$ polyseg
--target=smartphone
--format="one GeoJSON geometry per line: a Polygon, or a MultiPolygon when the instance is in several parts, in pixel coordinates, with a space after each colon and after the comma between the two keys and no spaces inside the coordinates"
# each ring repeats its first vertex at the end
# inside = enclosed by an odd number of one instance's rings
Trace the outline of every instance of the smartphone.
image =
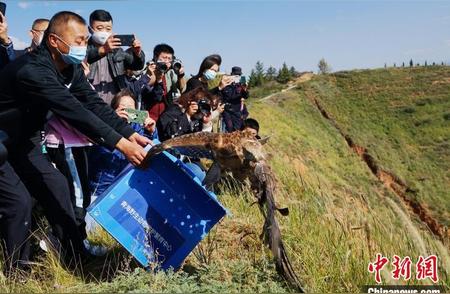
{"type": "Polygon", "coordinates": [[[128,122],[131,123],[137,123],[143,125],[146,119],[148,114],[147,111],[143,111],[130,108],[126,108],[125,111],[127,112],[128,116],[128,122]]]}
{"type": "MultiPolygon", "coordinates": [[[[3,16],[5,16],[6,10],[6,3],[2,2],[0,2],[0,12],[1,12],[3,16]]],[[[3,18],[0,17],[0,22],[3,23],[3,18]]]]}
{"type": "Polygon", "coordinates": [[[132,46],[133,43],[135,39],[134,35],[130,34],[125,34],[127,35],[115,35],[114,38],[116,38],[120,39],[122,47],[123,46],[132,46]]]}
{"type": "Polygon", "coordinates": [[[243,85],[246,84],[247,84],[246,77],[245,76],[241,76],[240,79],[239,83],[243,85]]]}

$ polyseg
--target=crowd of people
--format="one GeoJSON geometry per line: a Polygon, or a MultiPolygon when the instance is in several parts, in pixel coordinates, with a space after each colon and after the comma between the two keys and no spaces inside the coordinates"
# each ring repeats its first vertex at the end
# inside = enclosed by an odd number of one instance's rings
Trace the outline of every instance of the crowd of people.
{"type": "MultiPolygon", "coordinates": [[[[76,13],[65,11],[57,13],[50,19],[36,19],[30,28],[31,45],[23,50],[16,50],[8,34],[7,18],[0,13],[0,113],[15,112],[5,120],[1,120],[0,130],[7,133],[8,158],[0,167],[0,232],[5,258],[5,274],[17,268],[25,269],[29,268],[30,246],[30,232],[34,229],[32,215],[34,199],[42,209],[51,228],[47,242],[67,258],[93,259],[88,247],[85,218],[87,207],[113,183],[116,176],[130,163],[138,167],[146,155],[144,147],[156,140],[162,141],[193,132],[231,132],[248,128],[258,137],[259,126],[257,121],[248,117],[245,101],[250,95],[241,67],[234,66],[229,74],[220,72],[222,57],[217,54],[208,55],[200,64],[198,73],[187,79],[182,61],[176,58],[174,49],[169,44],[157,44],[153,50],[153,56],[146,58],[139,39],[134,34],[130,43],[114,33],[113,17],[106,10],[95,10],[90,15],[88,23],[76,13]]],[[[203,184],[211,190],[220,178],[217,174],[217,166],[206,171],[199,160],[193,159],[207,174],[203,184]]]]}

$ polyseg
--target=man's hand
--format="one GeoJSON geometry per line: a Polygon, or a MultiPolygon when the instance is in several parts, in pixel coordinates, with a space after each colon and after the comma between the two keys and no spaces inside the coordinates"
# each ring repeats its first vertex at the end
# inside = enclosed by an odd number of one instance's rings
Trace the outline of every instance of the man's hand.
{"type": "Polygon", "coordinates": [[[120,117],[127,121],[128,121],[128,117],[129,119],[127,111],[123,108],[119,108],[117,109],[116,110],[116,114],[120,117]]]}
{"type": "Polygon", "coordinates": [[[99,47],[99,54],[103,56],[107,54],[115,49],[120,48],[121,44],[121,42],[119,38],[115,38],[112,34],[107,40],[105,44],[99,47]]]}
{"type": "Polygon", "coordinates": [[[180,71],[179,69],[178,77],[183,77],[185,74],[184,66],[181,66],[180,71]]]}
{"type": "Polygon", "coordinates": [[[134,143],[138,144],[143,147],[147,146],[148,144],[153,145],[153,141],[148,138],[144,136],[142,136],[137,133],[133,133],[129,138],[129,142],[130,141],[134,143]]]}
{"type": "Polygon", "coordinates": [[[151,62],[147,67],[147,71],[146,73],[149,78],[149,85],[152,86],[156,83],[156,74],[155,76],[156,64],[153,62],[151,62]]]}
{"type": "Polygon", "coordinates": [[[134,165],[135,166],[139,166],[142,162],[147,154],[147,152],[138,144],[134,142],[132,142],[124,138],[121,138],[115,147],[122,153],[124,154],[128,161],[134,165]]]}
{"type": "Polygon", "coordinates": [[[138,40],[135,36],[135,39],[132,45],[133,51],[136,56],[140,56],[142,50],[141,49],[141,44],[140,40],[138,40]]]}
{"type": "Polygon", "coordinates": [[[5,45],[9,45],[11,42],[11,41],[8,36],[8,26],[6,17],[0,12],[0,20],[3,22],[0,22],[0,43],[5,45]]]}
{"type": "Polygon", "coordinates": [[[233,77],[228,75],[224,75],[222,78],[218,88],[220,89],[218,90],[221,90],[225,88],[226,86],[230,85],[233,81],[233,77]]]}
{"type": "Polygon", "coordinates": [[[81,64],[85,75],[86,77],[88,76],[90,72],[89,65],[86,61],[83,61],[81,64]]]}
{"type": "MultiPolygon", "coordinates": [[[[144,122],[144,127],[149,133],[153,133],[155,131],[156,123],[153,119],[149,117],[149,115],[148,114],[144,122]]],[[[152,143],[153,145],[153,142],[152,143]]]]}

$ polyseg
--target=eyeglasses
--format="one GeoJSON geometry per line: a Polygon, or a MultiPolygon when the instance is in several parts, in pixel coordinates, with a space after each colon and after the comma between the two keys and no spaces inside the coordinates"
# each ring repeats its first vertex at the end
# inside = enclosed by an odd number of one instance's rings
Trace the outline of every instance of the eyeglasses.
{"type": "MultiPolygon", "coordinates": [[[[91,36],[92,35],[86,35],[88,36],[80,37],[75,38],[75,42],[76,44],[80,44],[87,43],[91,36]]],[[[70,47],[70,45],[59,36],[53,33],[54,37],[55,36],[61,41],[65,44],[70,47]]]]}

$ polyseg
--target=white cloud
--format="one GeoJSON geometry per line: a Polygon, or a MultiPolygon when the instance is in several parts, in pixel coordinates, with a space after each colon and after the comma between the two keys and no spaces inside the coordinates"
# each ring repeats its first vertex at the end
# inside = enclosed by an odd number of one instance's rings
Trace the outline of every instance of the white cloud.
{"type": "Polygon", "coordinates": [[[10,36],[10,40],[11,39],[13,43],[14,49],[19,50],[26,49],[24,48],[28,47],[28,44],[25,42],[16,37],[12,36],[10,36]]]}
{"type": "Polygon", "coordinates": [[[21,1],[17,3],[18,6],[23,9],[26,9],[30,7],[31,3],[22,1],[21,1]]]}

